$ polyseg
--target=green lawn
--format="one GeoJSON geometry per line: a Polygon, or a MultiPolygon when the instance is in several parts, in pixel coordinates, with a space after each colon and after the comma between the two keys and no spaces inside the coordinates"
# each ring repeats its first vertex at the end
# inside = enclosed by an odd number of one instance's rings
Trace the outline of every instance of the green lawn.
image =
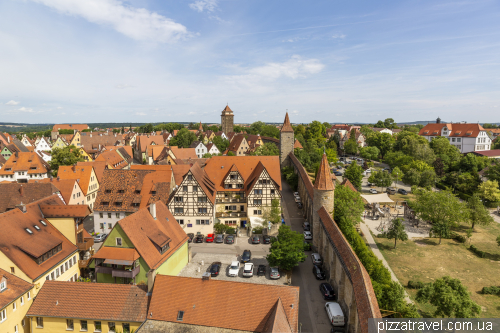
{"type": "MultiPolygon", "coordinates": [[[[487,227],[476,226],[473,234],[471,243],[481,250],[487,253],[486,258],[479,258],[462,244],[453,240],[443,239],[442,244],[438,245],[439,239],[429,238],[399,242],[396,250],[394,246],[394,240],[375,238],[379,248],[401,283],[406,287],[409,280],[415,280],[425,282],[429,282],[447,275],[461,280],[471,293],[471,298],[481,306],[483,310],[479,317],[488,318],[500,318],[500,296],[479,294],[483,286],[500,286],[500,248],[496,242],[496,238],[500,233],[500,224],[493,223],[487,227]]],[[[429,317],[433,310],[429,304],[416,304],[429,317]]],[[[454,230],[463,235],[468,226],[464,226],[454,230]]],[[[407,289],[411,299],[415,298],[416,290],[407,289]]]]}

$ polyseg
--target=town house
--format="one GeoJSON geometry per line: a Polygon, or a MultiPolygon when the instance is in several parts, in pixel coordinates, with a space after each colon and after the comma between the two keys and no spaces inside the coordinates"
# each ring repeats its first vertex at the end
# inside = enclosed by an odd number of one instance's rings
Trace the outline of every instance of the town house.
{"type": "Polygon", "coordinates": [[[84,166],[74,165],[72,166],[60,166],[58,172],[57,176],[61,179],[70,179],[77,180],[82,190],[85,197],[85,204],[89,206],[92,211],[96,200],[97,193],[99,189],[99,183],[97,179],[96,174],[92,166],[86,165],[84,166]]]}
{"type": "Polygon", "coordinates": [[[27,183],[31,179],[41,179],[49,177],[49,166],[36,152],[17,152],[9,158],[2,169],[0,169],[0,182],[2,179],[6,180],[27,183]]]}

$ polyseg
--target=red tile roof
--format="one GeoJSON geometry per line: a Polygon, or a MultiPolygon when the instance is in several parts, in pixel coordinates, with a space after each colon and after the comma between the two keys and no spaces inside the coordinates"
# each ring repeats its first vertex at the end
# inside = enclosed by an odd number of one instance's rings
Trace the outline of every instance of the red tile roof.
{"type": "Polygon", "coordinates": [[[26,205],[26,213],[23,213],[20,209],[16,209],[0,214],[0,250],[4,255],[12,261],[31,279],[36,279],[42,275],[63,260],[72,254],[77,252],[77,247],[73,244],[60,232],[47,221],[43,217],[39,205],[49,204],[58,205],[63,204],[57,194],[52,196],[26,205]],[[33,257],[37,257],[51,249],[59,245],[60,243],[63,249],[39,265],[35,261],[33,257]],[[27,228],[31,230],[31,234],[24,230],[27,228]],[[46,226],[40,222],[41,220],[45,221],[46,226]],[[36,225],[39,229],[35,228],[36,225]]]}
{"type": "Polygon", "coordinates": [[[0,175],[12,175],[16,172],[23,171],[28,173],[26,174],[45,174],[50,170],[49,166],[37,153],[33,152],[16,152],[7,160],[4,166],[0,171],[0,175]]]}
{"type": "Polygon", "coordinates": [[[223,109],[222,114],[223,115],[232,115],[233,113],[233,112],[229,107],[227,104],[226,107],[223,109]]]}
{"type": "Polygon", "coordinates": [[[449,137],[477,137],[481,131],[486,131],[480,124],[474,124],[468,123],[464,124],[458,123],[432,123],[425,126],[420,130],[419,135],[424,136],[441,136],[441,132],[442,128],[446,126],[450,132],[449,137]]]}
{"type": "Polygon", "coordinates": [[[348,180],[350,179],[344,178],[343,182],[340,184],[343,186],[348,186],[351,190],[356,191],[358,190],[354,187],[354,185],[348,180]]]}
{"type": "Polygon", "coordinates": [[[82,131],[89,128],[87,124],[55,124],[53,127],[53,131],[57,131],[61,129],[69,129],[73,130],[82,131]]]}
{"type": "Polygon", "coordinates": [[[281,132],[293,132],[293,129],[290,123],[289,117],[287,111],[285,118],[284,123],[281,129],[281,132]]]}
{"type": "Polygon", "coordinates": [[[176,322],[179,311],[184,311],[182,323],[186,324],[255,332],[265,332],[271,322],[277,327],[283,327],[282,317],[285,316],[292,332],[298,332],[299,288],[294,286],[283,286],[227,281],[211,279],[205,280],[194,278],[160,275],[156,276],[149,312],[153,314],[148,319],[163,321],[176,322]],[[226,301],[216,302],[223,295],[237,295],[238,303],[244,305],[236,312],[234,302],[226,301]],[[193,292],[197,294],[193,298],[193,292]],[[281,301],[282,306],[278,307],[281,301]],[[278,319],[279,323],[273,319],[278,319]]]}
{"type": "Polygon", "coordinates": [[[156,144],[154,145],[159,145],[163,146],[165,145],[164,140],[162,135],[150,135],[152,136],[144,135],[138,135],[136,139],[136,146],[140,151],[141,152],[146,152],[147,148],[147,146],[154,142],[156,144]]]}
{"type": "Polygon", "coordinates": [[[182,164],[180,165],[173,165],[171,166],[174,174],[174,178],[176,185],[180,185],[183,179],[184,175],[186,175],[189,170],[190,170],[191,166],[192,165],[186,164],[182,164]]]}
{"type": "Polygon", "coordinates": [[[0,309],[2,309],[27,292],[33,288],[33,285],[22,279],[0,268],[0,282],[6,281],[7,285],[7,288],[0,292],[0,309]]]}
{"type": "Polygon", "coordinates": [[[319,190],[334,190],[335,188],[332,178],[326,154],[323,154],[319,169],[315,179],[314,188],[318,189],[319,190]]]}
{"type": "Polygon", "coordinates": [[[296,139],[294,143],[294,149],[303,149],[303,147],[300,142],[296,139]]]}
{"type": "Polygon", "coordinates": [[[175,159],[190,159],[188,158],[195,159],[199,157],[196,154],[196,149],[194,148],[179,148],[175,146],[171,146],[170,148],[175,157],[175,159]]]}
{"type": "Polygon", "coordinates": [[[46,281],[34,301],[26,316],[90,319],[108,321],[143,322],[146,318],[147,314],[148,300],[147,292],[142,288],[133,285],[121,284],[95,283],[69,282],[57,281],[46,281]]]}
{"type": "Polygon", "coordinates": [[[90,162],[77,162],[77,166],[92,166],[96,175],[98,182],[101,183],[103,174],[105,169],[107,168],[106,163],[105,161],[94,161],[90,162]]]}
{"type": "Polygon", "coordinates": [[[83,165],[78,165],[74,166],[59,166],[58,172],[57,176],[61,179],[74,179],[79,181],[79,184],[84,194],[87,195],[90,181],[92,174],[93,166],[87,165],[81,166],[83,165]]]}
{"type": "Polygon", "coordinates": [[[128,164],[126,160],[115,151],[113,150],[109,150],[100,154],[100,155],[94,160],[98,162],[101,161],[105,161],[109,168],[110,167],[114,169],[122,169],[128,166],[128,164]]]}
{"type": "Polygon", "coordinates": [[[81,190],[79,183],[74,179],[62,179],[44,178],[46,179],[37,180],[31,179],[30,178],[29,183],[50,183],[56,187],[59,190],[65,201],[67,205],[68,204],[72,198],[72,194],[75,186],[77,186],[77,188],[81,190]]]}
{"type": "Polygon", "coordinates": [[[360,261],[339,228],[325,208],[322,206],[318,212],[321,224],[327,235],[331,246],[335,249],[334,252],[338,254],[341,260],[341,264],[352,284],[357,312],[362,333],[368,333],[368,319],[373,318],[381,318],[381,314],[369,275],[365,268],[360,261]]]}
{"type": "Polygon", "coordinates": [[[134,261],[140,258],[139,253],[133,248],[111,247],[106,246],[102,246],[98,251],[98,252],[94,254],[93,259],[110,259],[115,260],[134,261]]]}
{"type": "Polygon", "coordinates": [[[496,150],[478,151],[473,152],[474,154],[482,156],[491,157],[496,157],[500,156],[500,149],[494,149],[496,150]]]}
{"type": "Polygon", "coordinates": [[[24,204],[28,204],[41,199],[49,197],[59,192],[59,189],[52,184],[38,183],[27,183],[7,182],[5,183],[0,183],[0,213],[13,209],[18,205],[22,203],[24,204]]]}
{"type": "Polygon", "coordinates": [[[47,218],[59,218],[63,217],[80,218],[84,218],[91,214],[91,211],[88,205],[39,205],[44,217],[47,218]]]}

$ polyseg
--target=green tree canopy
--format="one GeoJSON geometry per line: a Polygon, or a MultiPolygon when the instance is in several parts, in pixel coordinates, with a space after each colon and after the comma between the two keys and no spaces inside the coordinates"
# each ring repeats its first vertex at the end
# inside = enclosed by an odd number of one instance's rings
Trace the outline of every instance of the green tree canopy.
{"type": "Polygon", "coordinates": [[[348,141],[344,143],[344,150],[347,154],[354,155],[358,152],[358,149],[359,147],[356,141],[357,140],[353,140],[349,139],[348,141]]]}
{"type": "Polygon", "coordinates": [[[253,152],[252,151],[251,155],[256,156],[275,156],[279,155],[279,149],[276,145],[276,144],[269,142],[267,142],[260,146],[253,152]]]}
{"type": "Polygon", "coordinates": [[[222,153],[228,148],[229,144],[230,143],[228,139],[226,139],[221,136],[216,136],[213,138],[213,142],[220,152],[222,153]]]}
{"type": "Polygon", "coordinates": [[[58,173],[59,166],[67,166],[72,165],[78,162],[84,161],[79,149],[73,145],[62,148],[56,148],[52,149],[51,157],[52,157],[49,163],[54,177],[57,176],[57,171],[58,173]]]}
{"type": "Polygon", "coordinates": [[[272,223],[272,224],[276,224],[281,223],[281,210],[280,201],[274,198],[271,202],[271,206],[269,207],[264,207],[263,212],[262,218],[264,221],[264,223],[267,228],[267,223],[268,221],[272,223]]]}
{"type": "Polygon", "coordinates": [[[392,150],[392,148],[395,142],[394,138],[389,134],[387,133],[375,132],[375,133],[367,138],[367,143],[369,146],[373,146],[378,148],[382,157],[384,157],[386,153],[387,153],[392,150]]]}
{"type": "Polygon", "coordinates": [[[397,182],[402,180],[404,176],[404,174],[397,166],[393,168],[391,175],[394,182],[396,182],[396,186],[397,184],[397,182]]]}
{"type": "Polygon", "coordinates": [[[361,222],[361,216],[364,210],[364,205],[363,201],[359,192],[353,190],[347,186],[337,186],[335,190],[334,203],[334,217],[335,221],[339,221],[343,219],[348,223],[354,225],[361,222]]]}
{"type": "Polygon", "coordinates": [[[499,183],[495,180],[488,180],[488,181],[481,183],[478,188],[478,192],[479,196],[485,200],[492,202],[496,202],[500,201],[500,194],[499,183]]]}
{"type": "Polygon", "coordinates": [[[299,263],[305,260],[304,247],[303,243],[304,241],[303,235],[297,232],[291,230],[289,226],[285,225],[281,225],[276,239],[272,239],[269,253],[266,258],[270,266],[277,266],[287,271],[291,271],[295,267],[299,265],[299,263]]]}
{"type": "Polygon", "coordinates": [[[405,241],[408,240],[408,235],[405,230],[405,228],[400,218],[396,218],[391,221],[391,222],[387,232],[386,235],[388,239],[394,239],[395,243],[394,244],[394,249],[396,249],[397,244],[397,240],[405,241]]]}
{"type": "Polygon", "coordinates": [[[387,187],[391,185],[393,181],[392,175],[386,171],[375,171],[373,172],[372,172],[368,180],[369,182],[374,184],[379,187],[387,187]]]}
{"type": "Polygon", "coordinates": [[[488,169],[484,172],[486,177],[490,180],[499,182],[500,184],[500,161],[495,161],[494,163],[490,165],[488,169]]]}
{"type": "Polygon", "coordinates": [[[434,314],[435,317],[473,318],[480,314],[482,308],[472,300],[469,292],[459,279],[454,279],[448,276],[446,276],[427,285],[423,288],[418,290],[416,300],[419,302],[427,302],[436,307],[434,314]]]}
{"type": "Polygon", "coordinates": [[[197,140],[195,133],[191,132],[188,129],[184,128],[177,132],[177,135],[171,139],[169,143],[171,147],[172,146],[176,146],[180,148],[188,148],[191,144],[193,142],[197,140]]]}
{"type": "Polygon", "coordinates": [[[344,177],[346,177],[352,184],[352,185],[358,189],[360,189],[362,184],[363,174],[364,171],[362,167],[357,164],[354,160],[345,171],[344,173],[344,177]]]}
{"type": "Polygon", "coordinates": [[[470,197],[467,201],[467,207],[469,211],[469,216],[468,221],[472,224],[471,229],[473,229],[476,224],[482,225],[486,225],[492,223],[493,219],[489,213],[488,209],[484,206],[480,198],[479,194],[475,193],[474,195],[470,197]]]}
{"type": "Polygon", "coordinates": [[[373,160],[377,159],[380,153],[379,149],[376,147],[371,147],[367,146],[360,149],[360,155],[364,158],[369,160],[373,160]]]}

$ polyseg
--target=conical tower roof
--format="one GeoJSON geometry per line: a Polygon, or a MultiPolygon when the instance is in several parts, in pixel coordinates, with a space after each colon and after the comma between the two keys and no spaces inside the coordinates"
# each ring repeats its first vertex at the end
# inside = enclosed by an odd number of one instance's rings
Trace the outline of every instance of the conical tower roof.
{"type": "Polygon", "coordinates": [[[200,120],[199,129],[201,131],[203,131],[203,127],[201,122],[200,120]]]}
{"type": "Polygon", "coordinates": [[[327,158],[325,153],[324,153],[321,161],[314,185],[314,188],[320,190],[334,190],[334,187],[335,188],[333,183],[327,158]]]}
{"type": "Polygon", "coordinates": [[[223,109],[222,114],[222,115],[229,114],[233,114],[233,112],[229,107],[227,104],[226,107],[223,109]]]}
{"type": "Polygon", "coordinates": [[[281,129],[281,132],[293,132],[293,129],[290,123],[289,117],[287,111],[285,118],[284,123],[281,129]]]}

